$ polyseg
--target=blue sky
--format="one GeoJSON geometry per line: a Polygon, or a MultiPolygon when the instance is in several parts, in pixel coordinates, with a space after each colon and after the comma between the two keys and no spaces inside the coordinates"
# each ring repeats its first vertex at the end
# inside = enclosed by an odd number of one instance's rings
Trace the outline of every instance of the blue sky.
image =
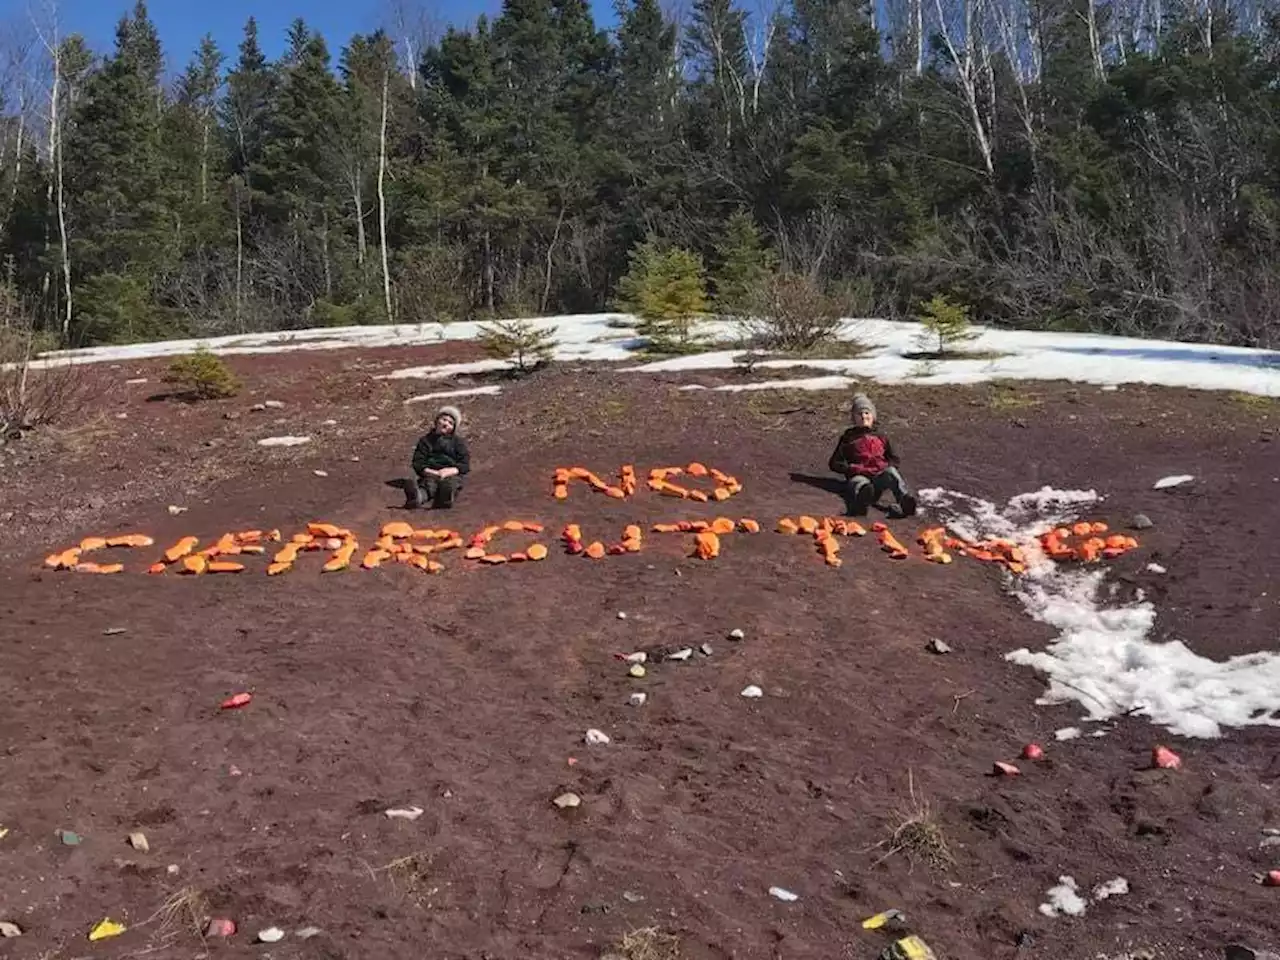
{"type": "MultiPolygon", "coordinates": [[[[258,20],[264,51],[272,58],[284,48],[287,26],[298,16],[325,36],[335,57],[353,34],[372,31],[385,22],[390,4],[380,0],[214,0],[202,3],[195,0],[148,0],[148,10],[160,33],[170,74],[180,72],[204,34],[211,32],[229,58],[233,58],[246,20],[252,15],[258,20]]],[[[116,23],[124,12],[131,9],[135,0],[56,0],[62,33],[81,32],[96,51],[105,52],[111,48],[116,23]]],[[[501,7],[501,0],[426,0],[418,5],[444,21],[465,24],[481,13],[495,14],[501,7]]],[[[28,9],[38,12],[46,8],[45,0],[0,0],[0,24],[25,17],[28,9]]],[[[612,23],[612,8],[609,0],[592,0],[596,16],[605,26],[612,23]]]]}

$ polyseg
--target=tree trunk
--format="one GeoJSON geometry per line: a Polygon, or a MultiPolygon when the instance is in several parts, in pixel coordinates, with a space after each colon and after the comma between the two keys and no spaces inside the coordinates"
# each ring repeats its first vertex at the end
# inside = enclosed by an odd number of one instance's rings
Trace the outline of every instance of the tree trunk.
{"type": "Polygon", "coordinates": [[[923,0],[913,0],[915,53],[915,63],[914,72],[917,77],[921,76],[923,71],[925,42],[924,35],[923,0]]]}
{"type": "Polygon", "coordinates": [[[203,121],[200,179],[201,177],[201,205],[208,205],[208,160],[210,133],[209,117],[205,115],[203,121]]]}
{"type": "MultiPolygon", "coordinates": [[[[963,42],[963,57],[947,23],[941,0],[934,0],[939,20],[939,29],[946,48],[953,62],[970,115],[976,141],[987,175],[994,178],[993,149],[989,132],[982,114],[978,86],[980,65],[976,61],[975,19],[974,6],[982,0],[960,0],[964,5],[963,42]]],[[[988,59],[985,54],[988,49],[987,40],[983,37],[984,61],[988,59]]]]}
{"type": "Polygon", "coordinates": [[[14,166],[13,182],[11,186],[10,207],[10,213],[16,205],[17,194],[22,167],[22,153],[24,141],[25,117],[26,110],[25,91],[19,97],[19,113],[16,134],[16,150],[14,166]]]}
{"type": "Polygon", "coordinates": [[[357,239],[357,263],[361,268],[365,263],[367,247],[367,240],[364,222],[364,213],[359,164],[357,163],[352,173],[351,182],[356,217],[357,239]]]}
{"type": "Polygon", "coordinates": [[[236,325],[239,332],[244,332],[243,315],[243,228],[242,201],[239,191],[239,186],[237,182],[236,187],[237,193],[235,201],[236,231],[236,272],[235,305],[234,305],[236,325]]]}
{"type": "Polygon", "coordinates": [[[322,250],[322,259],[325,282],[325,299],[332,303],[332,274],[329,244],[329,221],[327,208],[323,212],[323,222],[321,234],[322,250]]]}
{"type": "Polygon", "coordinates": [[[1095,79],[1102,80],[1104,75],[1104,70],[1101,47],[1101,43],[1097,17],[1097,0],[1088,0],[1087,7],[1087,24],[1095,79]]]}
{"type": "Polygon", "coordinates": [[[377,179],[381,257],[386,318],[388,323],[393,322],[391,288],[388,259],[386,202],[384,185],[387,160],[387,135],[389,91],[389,74],[384,74],[382,97],[378,181],[377,179]]]}
{"type": "Polygon", "coordinates": [[[487,227],[483,234],[483,269],[485,306],[491,314],[495,308],[494,290],[495,282],[495,270],[492,256],[491,233],[487,227]]]}
{"type": "Polygon", "coordinates": [[[71,265],[65,211],[64,173],[60,103],[62,96],[61,50],[55,43],[51,48],[54,70],[50,101],[50,159],[54,166],[56,198],[63,283],[63,307],[61,329],[63,342],[68,343],[73,309],[71,278],[71,265]]]}
{"type": "Polygon", "coordinates": [[[547,307],[552,284],[553,268],[553,256],[558,243],[566,211],[566,207],[562,199],[558,217],[552,240],[548,247],[546,258],[544,288],[540,306],[540,313],[545,315],[547,307]]]}

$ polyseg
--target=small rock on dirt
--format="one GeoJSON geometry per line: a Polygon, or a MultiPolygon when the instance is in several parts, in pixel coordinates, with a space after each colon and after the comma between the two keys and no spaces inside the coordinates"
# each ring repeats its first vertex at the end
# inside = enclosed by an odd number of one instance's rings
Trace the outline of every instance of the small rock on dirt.
{"type": "Polygon", "coordinates": [[[647,653],[643,651],[639,651],[628,654],[623,658],[625,662],[632,663],[643,663],[647,661],[647,653]]]}
{"type": "Polygon", "coordinates": [[[571,792],[566,792],[556,797],[553,801],[554,805],[560,809],[571,809],[579,807],[582,801],[579,796],[571,792]]]}
{"type": "Polygon", "coordinates": [[[1127,895],[1130,891],[1129,883],[1126,878],[1118,877],[1110,881],[1100,884],[1093,889],[1092,896],[1095,901],[1101,901],[1117,896],[1127,895]]]}
{"type": "Polygon", "coordinates": [[[753,685],[749,685],[741,691],[741,696],[745,698],[761,698],[763,695],[763,691],[759,686],[753,685]]]}
{"type": "Polygon", "coordinates": [[[177,516],[183,513],[187,512],[188,508],[175,505],[169,505],[167,509],[169,514],[172,516],[177,516]]]}
{"type": "Polygon", "coordinates": [[[1153,485],[1153,489],[1160,490],[1174,488],[1194,481],[1194,476],[1190,475],[1176,475],[1163,477],[1153,485]]]}
{"type": "Polygon", "coordinates": [[[82,837],[74,831],[66,830],[61,830],[57,833],[62,844],[68,846],[78,846],[82,841],[82,837]]]}
{"type": "Polygon", "coordinates": [[[647,672],[644,666],[639,663],[636,663],[631,665],[628,672],[630,676],[637,679],[645,677],[647,672]]]}
{"type": "Polygon", "coordinates": [[[140,852],[146,853],[150,851],[148,839],[143,832],[131,832],[128,837],[128,842],[133,849],[140,852]]]}
{"type": "Polygon", "coordinates": [[[312,471],[316,477],[324,478],[328,478],[328,472],[321,470],[312,471]]]}
{"type": "Polygon", "coordinates": [[[692,648],[684,648],[668,655],[664,659],[678,661],[683,661],[687,660],[691,657],[693,652],[692,648]]]}
{"type": "Polygon", "coordinates": [[[713,655],[713,649],[711,645],[707,643],[705,643],[700,646],[699,650],[703,656],[709,657],[713,655]]]}
{"type": "Polygon", "coordinates": [[[628,617],[627,613],[620,610],[617,614],[617,619],[622,620],[626,620],[628,617]]]}
{"type": "MultiPolygon", "coordinates": [[[[647,700],[647,694],[640,692],[631,693],[629,700],[630,705],[636,707],[643,706],[647,700]]],[[[1280,838],[1278,838],[1276,842],[1280,842],[1280,838]]]]}
{"type": "Polygon", "coordinates": [[[407,808],[392,808],[385,811],[385,815],[391,819],[399,819],[413,821],[422,816],[425,811],[421,808],[416,806],[407,808]]]}
{"type": "Polygon", "coordinates": [[[733,629],[728,635],[729,639],[741,641],[745,638],[745,634],[743,630],[739,629],[733,629]]]}
{"type": "Polygon", "coordinates": [[[629,891],[625,891],[622,893],[622,897],[626,902],[634,904],[642,902],[646,899],[642,895],[629,891]]]}
{"type": "Polygon", "coordinates": [[[311,939],[321,935],[323,932],[319,927],[309,926],[297,930],[295,935],[302,940],[311,939]]]}
{"type": "Polygon", "coordinates": [[[264,402],[263,406],[268,409],[281,409],[285,406],[284,402],[276,400],[268,400],[264,402]]]}
{"type": "Polygon", "coordinates": [[[275,943],[280,941],[284,938],[285,934],[283,930],[277,927],[269,927],[259,932],[257,936],[257,941],[265,943],[275,943]]]}
{"type": "Polygon", "coordinates": [[[236,924],[231,920],[227,918],[212,918],[206,927],[205,934],[208,937],[219,938],[233,937],[236,932],[236,924]]]}
{"type": "Polygon", "coordinates": [[[11,922],[0,922],[0,937],[7,938],[13,938],[22,936],[22,930],[18,925],[11,922]]]}
{"type": "Polygon", "coordinates": [[[779,900],[786,902],[794,902],[799,899],[798,895],[784,888],[776,886],[769,888],[770,895],[779,900]]]}
{"type": "Polygon", "coordinates": [[[230,421],[238,420],[240,418],[240,414],[236,412],[229,411],[223,414],[223,419],[230,421]]]}
{"type": "Polygon", "coordinates": [[[256,403],[249,408],[251,412],[264,412],[267,408],[264,404],[260,403],[256,403]]]}
{"type": "Polygon", "coordinates": [[[939,655],[944,655],[952,652],[952,648],[942,640],[934,638],[928,642],[927,647],[929,652],[939,655]]]}
{"type": "Polygon", "coordinates": [[[1136,530],[1144,530],[1152,528],[1154,525],[1153,521],[1145,514],[1136,514],[1131,521],[1131,527],[1136,530]]]}
{"type": "Polygon", "coordinates": [[[602,731],[594,728],[587,731],[584,739],[586,744],[591,745],[606,745],[611,742],[610,738],[602,731]]]}
{"type": "Polygon", "coordinates": [[[114,636],[126,633],[126,628],[118,627],[112,627],[104,630],[103,633],[104,636],[114,636]]]}

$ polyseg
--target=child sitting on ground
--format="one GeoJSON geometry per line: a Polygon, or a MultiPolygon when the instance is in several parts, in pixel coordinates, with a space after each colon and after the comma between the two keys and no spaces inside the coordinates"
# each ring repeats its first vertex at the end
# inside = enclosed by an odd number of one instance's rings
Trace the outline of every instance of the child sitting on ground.
{"type": "Polygon", "coordinates": [[[412,460],[413,478],[403,481],[406,496],[405,509],[414,509],[427,505],[442,509],[450,508],[462,488],[463,479],[470,471],[469,450],[466,442],[459,432],[462,420],[461,412],[457,407],[445,406],[437,413],[432,429],[417,441],[412,460]]]}
{"type": "Polygon", "coordinates": [[[876,409],[866,394],[857,394],[853,400],[852,409],[853,425],[842,434],[829,461],[829,469],[846,477],[844,495],[849,516],[866,516],[870,507],[877,502],[886,490],[893,491],[900,516],[909,517],[915,514],[917,505],[897,467],[899,460],[887,436],[876,428],[876,409]]]}

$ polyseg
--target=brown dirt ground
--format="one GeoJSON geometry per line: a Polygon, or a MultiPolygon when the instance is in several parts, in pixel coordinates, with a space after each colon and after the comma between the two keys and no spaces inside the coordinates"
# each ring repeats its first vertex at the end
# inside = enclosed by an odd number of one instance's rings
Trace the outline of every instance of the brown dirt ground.
{"type": "MultiPolygon", "coordinates": [[[[471,359],[471,346],[231,358],[247,387],[237,399],[190,406],[155,400],[160,363],[100,367],[115,385],[94,420],[0,451],[0,827],[0,916],[26,928],[4,955],[34,957],[596,958],[632,930],[655,926],[679,939],[682,958],[874,958],[890,937],[860,929],[861,918],[897,906],[945,960],[1084,959],[1146,949],[1160,959],[1213,957],[1232,939],[1274,947],[1278,891],[1258,887],[1251,875],[1280,863],[1259,849],[1262,828],[1280,826],[1280,734],[1256,727],[1211,742],[1172,739],[1139,718],[1120,720],[1106,738],[1054,744],[1052,731],[1079,719],[1074,706],[1038,707],[1042,678],[1001,655],[1050,637],[1003,591],[1001,571],[963,558],[948,567],[888,561],[870,541],[847,542],[843,569],[827,570],[807,544],[771,533],[729,536],[719,561],[688,560],[685,538],[649,535],[644,552],[594,563],[557,552],[542,564],[475,570],[455,555],[437,578],[404,568],[323,576],[314,555],[286,578],[142,576],[152,552],[128,557],[128,575],[102,578],[41,571],[43,555],[92,533],[140,530],[166,543],[186,534],[331,520],[353,527],[367,544],[399,501],[381,482],[400,473],[427,411],[404,396],[465,385],[372,379],[405,364],[471,359]],[[911,805],[909,782],[941,828],[954,862],[936,866],[879,848],[911,805]],[[1035,909],[1060,873],[1088,887],[1122,874],[1133,890],[1076,918],[1045,919],[1035,909]],[[242,927],[231,943],[203,944],[182,915],[168,924],[161,905],[186,890],[242,927]],[[704,643],[715,651],[629,680],[613,653],[704,643]],[[1047,743],[1050,760],[1014,780],[985,774],[1031,739],[1047,743]],[[1156,741],[1181,752],[1180,773],[1143,770],[1156,741]],[[125,936],[91,946],[85,934],[104,915],[131,925],[125,936]],[[267,450],[253,441],[277,433],[311,433],[311,446],[267,450]],[[254,931],[275,923],[291,932],[277,947],[251,946],[254,931]],[[249,708],[220,714],[218,702],[241,689],[256,693],[249,708]],[[409,804],[426,809],[417,822],[389,821],[381,811],[409,804]],[[570,816],[549,801],[568,788],[585,802],[570,816]],[[935,635],[956,647],[946,659],[923,652],[935,635]],[[148,833],[149,855],[125,846],[133,829],[148,833]],[[592,726],[614,738],[606,748],[582,744],[592,726]],[[285,409],[249,414],[250,403],[280,398],[285,409]],[[773,884],[800,894],[795,904],[770,898],[773,884]],[[82,846],[61,846],[58,829],[81,832],[82,846]],[[291,933],[307,924],[325,933],[305,943],[291,933]],[[760,701],[737,695],[750,682],[766,689],[760,701]],[[636,688],[651,696],[640,710],[626,704],[636,688]]],[[[1158,631],[1214,658],[1280,646],[1277,408],[1224,395],[1023,383],[962,388],[875,388],[883,422],[903,451],[908,479],[1000,500],[1045,485],[1096,488],[1108,496],[1100,518],[1120,525],[1137,510],[1157,521],[1139,550],[1111,564],[1123,591],[1142,587],[1159,607],[1158,631]],[[1195,485],[1156,493],[1156,478],[1194,472],[1195,485]]],[[[449,524],[468,533],[508,517],[582,523],[589,537],[616,539],[623,524],[722,513],[759,518],[836,511],[835,497],[789,474],[820,475],[845,413],[836,394],[774,391],[731,395],[676,390],[691,379],[562,367],[464,404],[476,471],[449,524]],[[548,477],[555,465],[646,469],[697,459],[739,476],[746,489],[723,508],[686,508],[646,493],[621,504],[575,487],[567,504],[550,499],[548,477]]]]}

